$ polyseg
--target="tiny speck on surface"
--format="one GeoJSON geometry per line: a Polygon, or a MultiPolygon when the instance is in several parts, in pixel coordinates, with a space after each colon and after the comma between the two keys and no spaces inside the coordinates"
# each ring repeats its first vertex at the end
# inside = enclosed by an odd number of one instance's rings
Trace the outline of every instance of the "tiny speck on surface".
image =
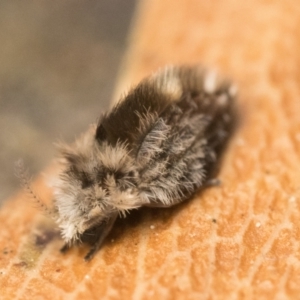
{"type": "Polygon", "coordinates": [[[150,228],[151,230],[155,229],[155,225],[151,225],[150,228]]]}
{"type": "Polygon", "coordinates": [[[256,222],[255,226],[258,228],[262,225],[261,224],[260,222],[256,222]]]}

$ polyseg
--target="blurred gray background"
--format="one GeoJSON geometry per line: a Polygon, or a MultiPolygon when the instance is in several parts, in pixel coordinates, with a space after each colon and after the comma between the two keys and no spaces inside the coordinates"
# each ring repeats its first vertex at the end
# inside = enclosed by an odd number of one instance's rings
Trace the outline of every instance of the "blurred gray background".
{"type": "Polygon", "coordinates": [[[60,139],[69,142],[88,128],[89,124],[96,121],[100,114],[107,109],[111,98],[120,62],[126,47],[126,39],[136,0],[101,0],[77,1],[57,0],[53,1],[39,0],[0,0],[0,164],[0,203],[15,192],[19,187],[19,181],[14,174],[14,164],[19,158],[23,158],[25,164],[33,175],[44,169],[55,155],[54,142],[60,139]]]}

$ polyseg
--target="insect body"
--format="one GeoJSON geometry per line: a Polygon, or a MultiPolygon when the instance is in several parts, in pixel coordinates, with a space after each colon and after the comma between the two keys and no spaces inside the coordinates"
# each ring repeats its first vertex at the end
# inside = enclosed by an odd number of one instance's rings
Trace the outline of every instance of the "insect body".
{"type": "Polygon", "coordinates": [[[181,67],[168,67],[145,79],[133,89],[109,112],[103,115],[98,123],[84,136],[73,145],[59,147],[63,160],[63,169],[55,185],[55,205],[56,219],[67,245],[71,245],[81,240],[87,235],[94,236],[93,247],[84,259],[91,259],[111,229],[118,215],[143,206],[158,207],[169,207],[190,198],[199,188],[204,187],[208,180],[213,178],[222,151],[231,133],[235,122],[234,101],[234,89],[229,82],[218,77],[215,73],[206,71],[200,67],[179,66],[181,67]]]}

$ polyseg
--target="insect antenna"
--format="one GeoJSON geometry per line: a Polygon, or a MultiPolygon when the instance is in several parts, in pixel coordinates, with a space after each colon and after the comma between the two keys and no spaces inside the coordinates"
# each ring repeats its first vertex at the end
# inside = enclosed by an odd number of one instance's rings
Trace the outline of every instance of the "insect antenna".
{"type": "Polygon", "coordinates": [[[26,191],[34,201],[38,208],[44,212],[47,216],[51,217],[55,217],[55,216],[54,212],[50,209],[48,207],[34,191],[32,188],[32,181],[29,175],[27,170],[25,169],[24,164],[22,159],[19,159],[15,164],[15,174],[20,180],[21,185],[26,191]]]}

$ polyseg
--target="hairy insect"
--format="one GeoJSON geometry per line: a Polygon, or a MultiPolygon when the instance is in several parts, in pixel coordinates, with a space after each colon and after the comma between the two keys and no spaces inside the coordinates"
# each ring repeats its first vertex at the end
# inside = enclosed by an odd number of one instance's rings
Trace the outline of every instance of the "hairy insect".
{"type": "Polygon", "coordinates": [[[60,145],[60,151],[62,158],[62,170],[54,186],[54,203],[55,217],[65,241],[64,250],[89,236],[93,238],[93,244],[89,253],[85,256],[86,261],[91,259],[99,248],[110,231],[118,215],[124,215],[129,211],[143,206],[156,207],[170,207],[188,199],[197,191],[214,178],[222,152],[233,130],[236,119],[234,105],[235,87],[212,71],[207,71],[201,67],[172,66],[163,69],[145,79],[133,89],[110,111],[102,116],[98,124],[93,126],[86,134],[73,145],[60,145]]]}

